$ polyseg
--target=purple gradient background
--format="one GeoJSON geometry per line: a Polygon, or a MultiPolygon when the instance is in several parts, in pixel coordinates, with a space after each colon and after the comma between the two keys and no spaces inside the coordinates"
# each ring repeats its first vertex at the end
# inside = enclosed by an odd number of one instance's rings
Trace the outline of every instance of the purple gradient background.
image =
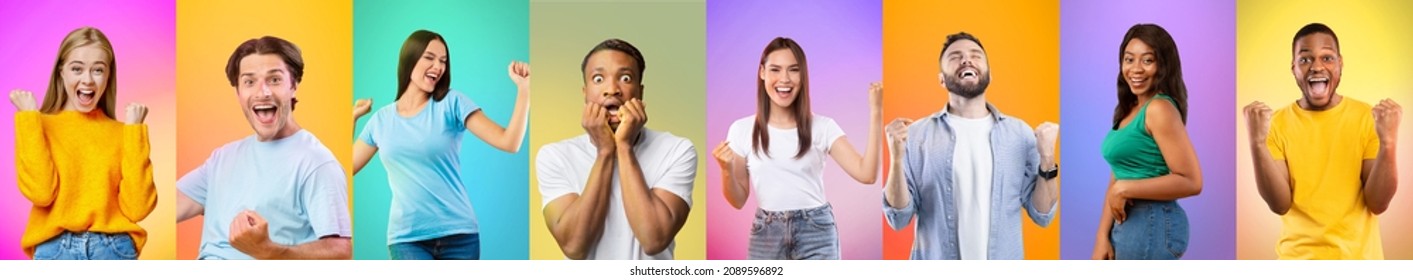
{"type": "MultiPolygon", "coordinates": [[[[159,191],[159,210],[169,201],[162,189],[170,187],[173,153],[170,147],[161,147],[163,143],[171,144],[174,129],[175,2],[171,1],[95,1],[0,1],[0,43],[0,59],[5,65],[0,68],[0,89],[6,98],[0,108],[0,154],[0,259],[28,259],[19,246],[32,204],[21,195],[16,186],[14,151],[14,107],[7,97],[12,89],[24,89],[35,93],[36,101],[41,105],[60,42],[69,32],[82,26],[91,26],[102,30],[114,46],[119,66],[117,70],[119,88],[117,104],[118,111],[131,102],[140,102],[149,107],[149,113],[145,121],[149,126],[155,180],[159,191]]],[[[172,258],[175,223],[170,213],[156,210],[142,223],[149,232],[148,241],[142,253],[143,258],[172,258]]]]}
{"type": "MultiPolygon", "coordinates": [[[[721,172],[710,151],[724,141],[731,122],[755,114],[757,73],[761,53],[768,42],[776,37],[789,37],[797,41],[805,51],[809,63],[812,112],[836,120],[858,152],[864,153],[869,126],[868,89],[871,82],[880,81],[882,76],[881,27],[882,7],[880,1],[771,1],[708,1],[707,6],[707,141],[699,148],[708,158],[707,225],[708,259],[746,259],[750,229],[757,206],[754,194],[739,211],[725,200],[721,186],[721,172]]],[[[860,184],[849,176],[831,159],[825,166],[826,195],[836,217],[843,259],[881,259],[881,233],[876,226],[880,223],[881,186],[860,184]]]]}
{"type": "Polygon", "coordinates": [[[1136,23],[1155,23],[1167,30],[1177,43],[1182,61],[1184,79],[1189,92],[1188,133],[1200,161],[1205,187],[1200,195],[1180,200],[1188,215],[1190,227],[1189,247],[1183,259],[1235,259],[1235,164],[1235,116],[1231,110],[1235,105],[1235,3],[1231,1],[1068,1],[1061,4],[1061,137],[1064,172],[1061,207],[1067,218],[1061,233],[1061,259],[1089,259],[1092,255],[1096,232],[1110,171],[1101,154],[1101,143],[1111,126],[1113,109],[1117,103],[1115,84],[1118,71],[1118,47],[1128,29],[1136,23]]]}

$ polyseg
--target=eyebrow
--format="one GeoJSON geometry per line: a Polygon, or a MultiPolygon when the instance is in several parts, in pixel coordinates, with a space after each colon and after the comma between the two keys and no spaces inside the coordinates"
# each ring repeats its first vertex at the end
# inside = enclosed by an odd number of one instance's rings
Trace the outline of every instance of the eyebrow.
{"type": "MultiPolygon", "coordinates": [[[[66,64],[70,65],[73,64],[84,65],[83,61],[73,60],[66,64]]],[[[104,61],[93,62],[94,65],[105,65],[106,67],[107,63],[104,61]]]]}
{"type": "MultiPolygon", "coordinates": [[[[596,67],[592,69],[593,74],[594,73],[607,72],[605,68],[600,66],[601,67],[596,67]]],[[[621,67],[616,71],[619,72],[632,72],[632,69],[628,67],[621,67]]]]}
{"type": "Polygon", "coordinates": [[[961,54],[964,53],[972,53],[979,54],[984,53],[982,50],[973,48],[974,49],[956,50],[955,50],[947,52],[947,55],[961,54]]]}

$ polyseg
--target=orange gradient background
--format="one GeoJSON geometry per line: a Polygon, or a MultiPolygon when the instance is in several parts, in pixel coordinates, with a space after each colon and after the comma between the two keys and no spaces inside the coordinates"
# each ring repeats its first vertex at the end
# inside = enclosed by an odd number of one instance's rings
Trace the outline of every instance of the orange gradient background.
{"type": "MultiPolygon", "coordinates": [[[[267,35],[283,38],[297,45],[301,50],[305,65],[305,73],[296,93],[299,102],[293,114],[295,121],[318,138],[343,164],[346,174],[351,174],[352,98],[352,3],[328,1],[185,1],[177,4],[177,95],[178,115],[177,173],[179,178],[204,162],[217,147],[255,133],[244,116],[239,102],[224,73],[227,60],[236,47],[246,40],[267,35]]],[[[202,218],[198,217],[178,224],[177,259],[194,259],[197,255],[201,237],[202,218]]]]}
{"type": "MultiPolygon", "coordinates": [[[[1059,1],[995,1],[975,2],[949,1],[887,1],[883,6],[884,114],[885,123],[900,117],[919,119],[942,110],[947,100],[947,91],[938,81],[939,66],[938,59],[947,35],[963,31],[977,36],[988,55],[992,82],[987,90],[986,99],[1003,113],[1023,119],[1033,127],[1043,122],[1059,122],[1059,1]]],[[[1059,259],[1059,212],[1049,226],[1041,229],[1022,213],[1026,259],[1059,259]]],[[[898,231],[891,230],[882,216],[880,207],[880,224],[883,231],[883,259],[908,259],[911,251],[915,224],[898,231]]]]}

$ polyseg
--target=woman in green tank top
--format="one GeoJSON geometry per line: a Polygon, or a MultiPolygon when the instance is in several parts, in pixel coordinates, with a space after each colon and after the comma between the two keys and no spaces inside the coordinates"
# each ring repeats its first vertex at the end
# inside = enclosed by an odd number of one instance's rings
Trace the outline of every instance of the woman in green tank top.
{"type": "Polygon", "coordinates": [[[1119,102],[1115,109],[1112,128],[1102,144],[1102,152],[1113,173],[1106,197],[1093,255],[1094,259],[1179,259],[1186,250],[1189,234],[1187,216],[1175,199],[1197,195],[1202,189],[1201,172],[1196,155],[1185,129],[1186,111],[1186,89],[1182,77],[1179,55],[1172,37],[1161,26],[1139,23],[1128,31],[1120,47],[1120,67],[1117,85],[1119,102]]]}

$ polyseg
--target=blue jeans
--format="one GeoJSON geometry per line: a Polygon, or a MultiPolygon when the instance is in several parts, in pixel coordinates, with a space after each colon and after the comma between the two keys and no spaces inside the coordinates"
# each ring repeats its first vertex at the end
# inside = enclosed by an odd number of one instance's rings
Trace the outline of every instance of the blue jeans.
{"type": "Polygon", "coordinates": [[[1187,249],[1189,237],[1189,226],[1187,216],[1182,207],[1175,201],[1164,201],[1132,200],[1133,204],[1126,208],[1127,219],[1120,224],[1115,224],[1111,230],[1110,239],[1116,259],[1164,259],[1169,260],[1180,259],[1187,249]]]}
{"type": "Polygon", "coordinates": [[[817,208],[776,212],[776,211],[757,210],[750,234],[749,259],[786,259],[799,260],[822,259],[840,259],[840,249],[837,230],[831,206],[825,205],[817,208]]]}
{"type": "Polygon", "coordinates": [[[134,241],[128,233],[119,233],[111,234],[107,233],[87,232],[76,233],[70,232],[65,232],[40,244],[35,248],[34,260],[135,260],[138,256],[134,241]]]}
{"type": "Polygon", "coordinates": [[[393,244],[389,246],[390,257],[395,260],[480,260],[480,247],[479,234],[455,234],[427,240],[393,244]]]}

